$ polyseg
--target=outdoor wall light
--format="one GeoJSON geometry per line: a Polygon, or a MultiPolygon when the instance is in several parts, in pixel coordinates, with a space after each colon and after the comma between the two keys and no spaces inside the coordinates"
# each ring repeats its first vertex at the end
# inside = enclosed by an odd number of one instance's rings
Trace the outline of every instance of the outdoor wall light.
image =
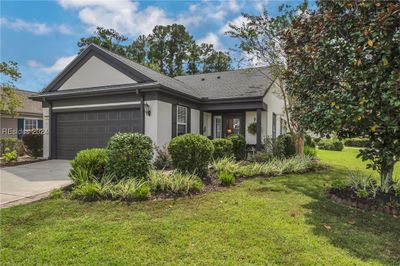
{"type": "Polygon", "coordinates": [[[150,106],[146,103],[144,106],[145,112],[149,117],[151,114],[151,110],[150,106]]]}

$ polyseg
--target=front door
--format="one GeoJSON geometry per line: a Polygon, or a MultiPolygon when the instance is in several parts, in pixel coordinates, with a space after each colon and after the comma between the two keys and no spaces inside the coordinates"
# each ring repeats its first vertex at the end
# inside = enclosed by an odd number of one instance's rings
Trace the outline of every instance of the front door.
{"type": "Polygon", "coordinates": [[[225,115],[224,116],[224,124],[223,122],[224,128],[224,136],[229,136],[233,134],[240,134],[244,135],[244,122],[243,115],[241,114],[227,114],[225,115]]]}

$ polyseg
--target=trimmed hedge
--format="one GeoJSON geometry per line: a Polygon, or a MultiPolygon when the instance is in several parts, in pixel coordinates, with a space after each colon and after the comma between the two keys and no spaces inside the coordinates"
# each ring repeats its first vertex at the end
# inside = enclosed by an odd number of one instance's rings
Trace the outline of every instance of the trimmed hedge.
{"type": "Polygon", "coordinates": [[[93,175],[96,177],[100,177],[104,172],[107,156],[107,150],[99,148],[95,148],[91,149],[88,149],[80,151],[70,163],[72,168],[70,173],[74,172],[79,171],[78,169],[87,171],[88,175],[93,175]]]}
{"type": "Polygon", "coordinates": [[[345,140],[344,143],[345,146],[354,147],[368,147],[370,145],[369,140],[370,139],[364,138],[350,138],[345,140]]]}
{"type": "Polygon", "coordinates": [[[173,166],[182,172],[187,173],[194,173],[201,177],[207,176],[208,170],[208,164],[210,163],[214,150],[214,148],[211,140],[204,136],[193,134],[185,134],[172,139],[168,147],[169,153],[172,159],[173,166]]]}
{"type": "Polygon", "coordinates": [[[337,151],[342,151],[344,147],[343,143],[340,140],[336,139],[321,139],[318,143],[318,147],[319,149],[337,151]]]}
{"type": "Polygon", "coordinates": [[[148,174],[152,167],[151,160],[153,156],[153,145],[152,141],[149,137],[139,133],[116,133],[110,140],[107,146],[107,149],[106,172],[115,174],[118,179],[130,178],[131,177],[140,179],[147,177],[148,174]]]}
{"type": "Polygon", "coordinates": [[[43,136],[40,132],[35,130],[31,130],[22,136],[22,140],[26,148],[27,148],[28,154],[36,158],[37,157],[42,157],[43,153],[43,136]]]}
{"type": "Polygon", "coordinates": [[[233,134],[229,136],[228,139],[232,141],[233,145],[233,152],[236,159],[237,160],[244,160],[246,156],[246,142],[244,136],[237,134],[233,134]]]}
{"type": "Polygon", "coordinates": [[[233,142],[229,139],[219,138],[215,138],[217,139],[213,139],[212,141],[214,148],[213,158],[214,160],[219,159],[225,157],[229,157],[233,156],[233,142]]]}
{"type": "Polygon", "coordinates": [[[277,144],[281,153],[278,156],[280,155],[286,158],[289,158],[296,155],[296,151],[295,144],[294,140],[291,134],[284,134],[277,137],[277,144]]]}

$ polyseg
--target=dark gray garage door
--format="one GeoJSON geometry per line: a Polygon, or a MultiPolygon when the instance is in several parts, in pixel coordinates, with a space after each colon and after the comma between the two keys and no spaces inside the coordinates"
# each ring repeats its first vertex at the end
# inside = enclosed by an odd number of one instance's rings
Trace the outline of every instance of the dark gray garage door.
{"type": "Polygon", "coordinates": [[[118,132],[140,132],[141,128],[140,109],[129,109],[127,110],[115,110],[93,111],[62,113],[55,114],[56,118],[55,120],[56,130],[55,146],[54,157],[60,159],[71,159],[81,150],[89,148],[101,147],[105,147],[111,136],[118,132]]]}

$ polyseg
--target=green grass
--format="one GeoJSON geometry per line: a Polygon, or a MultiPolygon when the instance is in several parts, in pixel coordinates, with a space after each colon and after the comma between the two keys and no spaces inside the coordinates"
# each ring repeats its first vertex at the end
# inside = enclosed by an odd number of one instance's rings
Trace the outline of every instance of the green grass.
{"type": "MultiPolygon", "coordinates": [[[[371,175],[377,178],[379,177],[379,174],[371,169],[366,169],[367,162],[364,162],[360,159],[355,157],[359,154],[359,148],[346,148],[342,151],[336,151],[318,150],[318,155],[322,160],[330,165],[343,169],[350,170],[355,170],[364,172],[369,175],[371,175]]],[[[396,163],[394,171],[394,179],[400,178],[400,163],[396,163]]]]}
{"type": "Polygon", "coordinates": [[[206,265],[269,265],[274,264],[297,265],[400,265],[400,219],[380,214],[372,214],[333,203],[326,198],[325,191],[333,180],[344,177],[348,168],[362,168],[362,162],[353,158],[354,152],[347,149],[343,152],[318,151],[322,160],[331,164],[333,168],[327,172],[285,176],[268,179],[255,178],[224,190],[186,198],[141,202],[131,204],[107,201],[85,203],[64,199],[54,198],[31,204],[1,210],[1,265],[32,265],[36,264],[59,265],[75,264],[98,265],[185,265],[189,264],[206,265]]]}

